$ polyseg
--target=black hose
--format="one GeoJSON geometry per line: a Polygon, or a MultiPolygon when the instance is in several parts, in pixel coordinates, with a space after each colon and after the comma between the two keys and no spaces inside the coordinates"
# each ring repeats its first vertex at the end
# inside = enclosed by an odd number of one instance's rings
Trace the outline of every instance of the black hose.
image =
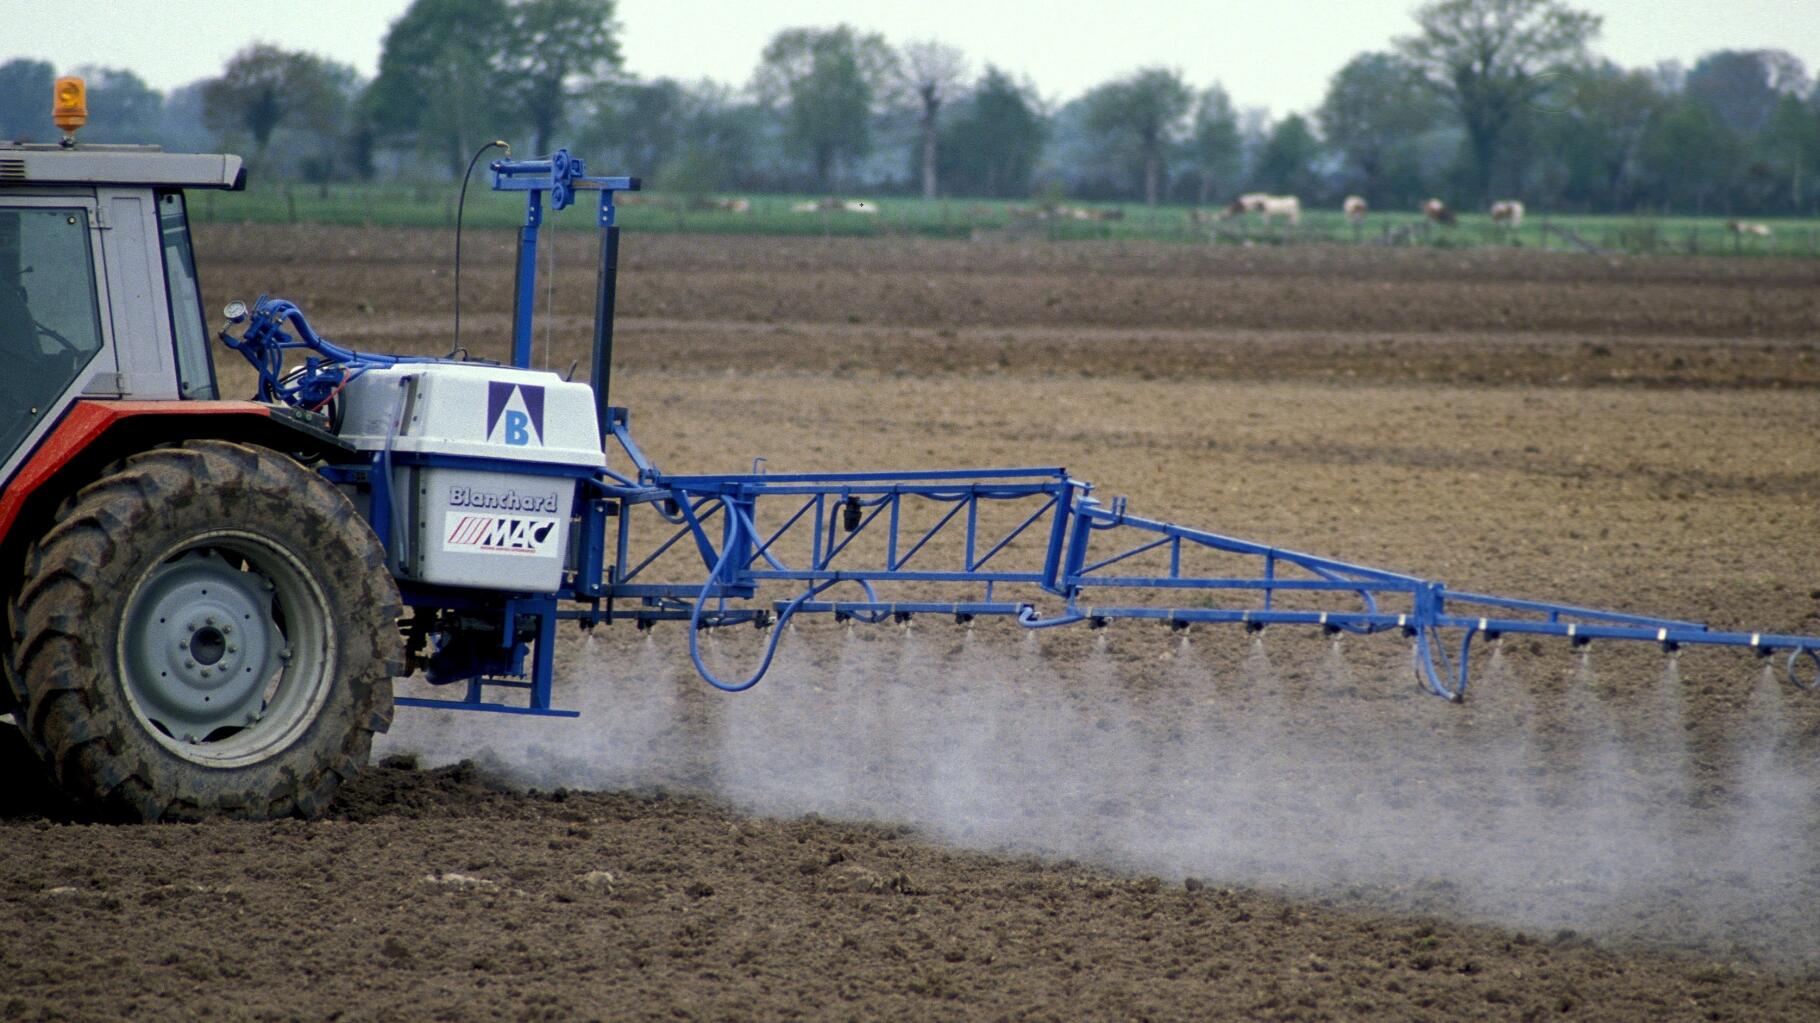
{"type": "Polygon", "coordinates": [[[463,349],[460,343],[462,231],[466,192],[472,171],[481,156],[491,148],[503,148],[509,157],[511,151],[509,143],[503,140],[493,140],[479,147],[472,156],[463,175],[458,201],[454,259],[454,331],[453,344],[448,356],[452,358],[463,349]]]}

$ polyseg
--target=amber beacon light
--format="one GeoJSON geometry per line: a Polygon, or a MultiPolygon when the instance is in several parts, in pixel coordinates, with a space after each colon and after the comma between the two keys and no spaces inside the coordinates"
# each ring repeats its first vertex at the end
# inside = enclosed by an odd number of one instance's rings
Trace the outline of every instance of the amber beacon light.
{"type": "Polygon", "coordinates": [[[83,78],[74,76],[57,78],[54,88],[53,123],[64,132],[66,145],[74,142],[74,133],[86,123],[88,113],[86,105],[86,85],[83,78]]]}

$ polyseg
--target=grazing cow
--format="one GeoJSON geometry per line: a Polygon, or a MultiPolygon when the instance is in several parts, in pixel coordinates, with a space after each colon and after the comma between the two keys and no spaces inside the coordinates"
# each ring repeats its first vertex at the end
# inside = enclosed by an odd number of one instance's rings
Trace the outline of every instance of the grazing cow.
{"type": "Polygon", "coordinates": [[[1495,201],[1490,208],[1490,215],[1494,224],[1505,226],[1514,229],[1520,227],[1525,211],[1524,203],[1515,199],[1495,201]]]}
{"type": "Polygon", "coordinates": [[[709,198],[705,197],[696,200],[691,204],[691,208],[699,210],[710,210],[741,214],[750,212],[751,207],[750,200],[743,198],[709,198]]]}
{"type": "Polygon", "coordinates": [[[1267,196],[1258,212],[1267,223],[1275,216],[1284,216],[1290,225],[1299,225],[1301,213],[1301,205],[1297,196],[1267,196]]]}
{"type": "Polygon", "coordinates": [[[1747,235],[1759,237],[1771,237],[1773,233],[1769,224],[1758,222],[1744,222],[1733,220],[1726,223],[1727,230],[1736,235],[1747,235]]]}
{"type": "Polygon", "coordinates": [[[1452,227],[1457,221],[1455,213],[1441,200],[1437,198],[1431,198],[1422,205],[1422,212],[1429,221],[1452,227]]]}
{"type": "Polygon", "coordinates": [[[1120,209],[1101,209],[1078,207],[1063,207],[1058,210],[1060,214],[1076,220],[1099,222],[1118,220],[1122,220],[1124,216],[1124,211],[1120,209]]]}
{"type": "Polygon", "coordinates": [[[1262,193],[1250,193],[1241,196],[1226,208],[1225,214],[1228,218],[1246,213],[1256,213],[1268,224],[1274,216],[1283,216],[1291,226],[1299,224],[1301,209],[1299,198],[1295,196],[1274,196],[1262,193]]]}
{"type": "Polygon", "coordinates": [[[799,202],[791,207],[792,211],[800,213],[827,212],[847,212],[874,215],[880,213],[876,203],[859,200],[844,200],[827,198],[823,200],[799,202]]]}
{"type": "Polygon", "coordinates": [[[1111,221],[1124,219],[1126,213],[1121,209],[1103,209],[1080,207],[1056,204],[1047,204],[1040,207],[1011,207],[1010,212],[1013,217],[1039,220],[1058,219],[1068,219],[1084,221],[1111,221]]]}
{"type": "Polygon", "coordinates": [[[1265,193],[1247,193],[1240,196],[1225,207],[1222,216],[1228,219],[1250,212],[1261,212],[1265,202],[1271,197],[1265,193]]]}
{"type": "Polygon", "coordinates": [[[1355,226],[1362,223],[1369,209],[1367,201],[1362,197],[1355,195],[1349,195],[1344,200],[1342,209],[1347,220],[1355,226]]]}

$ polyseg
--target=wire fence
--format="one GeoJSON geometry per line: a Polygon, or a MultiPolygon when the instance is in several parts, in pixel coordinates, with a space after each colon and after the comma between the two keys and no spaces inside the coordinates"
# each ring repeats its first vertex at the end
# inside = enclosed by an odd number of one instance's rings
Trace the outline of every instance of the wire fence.
{"type": "MultiPolygon", "coordinates": [[[[1461,214],[1454,225],[1439,224],[1411,211],[1371,212],[1356,223],[1337,210],[1305,210],[1299,222],[1265,221],[1251,213],[1227,218],[1219,208],[1108,203],[1048,203],[977,200],[926,200],[905,197],[832,199],[786,195],[690,197],[641,193],[621,196],[620,224],[640,232],[846,237],[908,237],[1009,241],[1150,240],[1185,244],[1419,246],[1454,249],[1498,247],[1607,254],[1820,258],[1820,218],[1786,218],[1741,222],[1718,216],[1531,214],[1518,226],[1497,224],[1484,214],[1461,214]]],[[[192,200],[192,215],[198,222],[338,225],[401,228],[449,228],[456,222],[455,190],[445,185],[280,185],[237,193],[203,192],[192,200]]],[[[465,219],[470,229],[517,227],[523,204],[513,196],[471,189],[465,219]]],[[[591,228],[592,217],[551,217],[554,228],[591,228]]]]}

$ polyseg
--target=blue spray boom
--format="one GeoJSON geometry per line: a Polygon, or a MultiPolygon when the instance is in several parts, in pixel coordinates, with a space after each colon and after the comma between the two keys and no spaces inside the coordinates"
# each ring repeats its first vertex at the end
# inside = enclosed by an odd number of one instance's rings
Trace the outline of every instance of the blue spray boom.
{"type": "MultiPolygon", "coordinates": [[[[515,274],[512,365],[529,369],[537,249],[544,208],[564,209],[583,191],[597,191],[601,249],[591,381],[600,430],[631,468],[580,470],[571,512],[576,537],[558,587],[546,592],[502,593],[401,584],[407,603],[439,623],[439,653],[430,658],[434,681],[468,683],[464,699],[399,699],[402,704],[500,712],[567,715],[551,707],[555,626],[562,619],[583,624],[687,622],[692,660],[705,680],[724,691],[748,690],[763,677],[791,618],[806,614],[858,622],[907,621],[912,615],[1001,616],[1032,629],[1127,619],[1156,621],[1179,631],[1196,624],[1234,624],[1254,632],[1273,625],[1310,627],[1330,635],[1399,632],[1414,644],[1417,678],[1429,692],[1456,702],[1466,697],[1474,640],[1519,635],[1560,637],[1579,647],[1596,640],[1650,641],[1667,652],[1698,645],[1746,648],[1761,656],[1785,654],[1788,680],[1804,690],[1820,687],[1820,637],[1718,630],[1701,623],[1450,590],[1443,583],[1131,515],[1123,499],[1100,502],[1089,485],[1054,467],[868,473],[667,475],[650,462],[630,433],[627,410],[607,405],[618,248],[614,195],[640,186],[634,177],[592,177],[564,150],[546,159],[492,163],[494,189],[527,193],[515,274]],[[761,656],[747,675],[727,680],[708,668],[699,646],[704,630],[741,624],[770,628],[761,656]],[[524,706],[485,699],[489,686],[528,692],[524,706]]],[[[376,367],[443,360],[364,355],[322,340],[288,301],[261,299],[241,337],[223,336],[259,368],[262,397],[314,409],[328,403],[353,376],[376,367]],[[311,350],[302,370],[284,371],[286,350],[311,350]]],[[[373,488],[374,530],[392,548],[390,457],[368,470],[324,469],[335,479],[373,488]]],[[[438,456],[426,462],[497,470],[492,462],[438,456]]]]}

